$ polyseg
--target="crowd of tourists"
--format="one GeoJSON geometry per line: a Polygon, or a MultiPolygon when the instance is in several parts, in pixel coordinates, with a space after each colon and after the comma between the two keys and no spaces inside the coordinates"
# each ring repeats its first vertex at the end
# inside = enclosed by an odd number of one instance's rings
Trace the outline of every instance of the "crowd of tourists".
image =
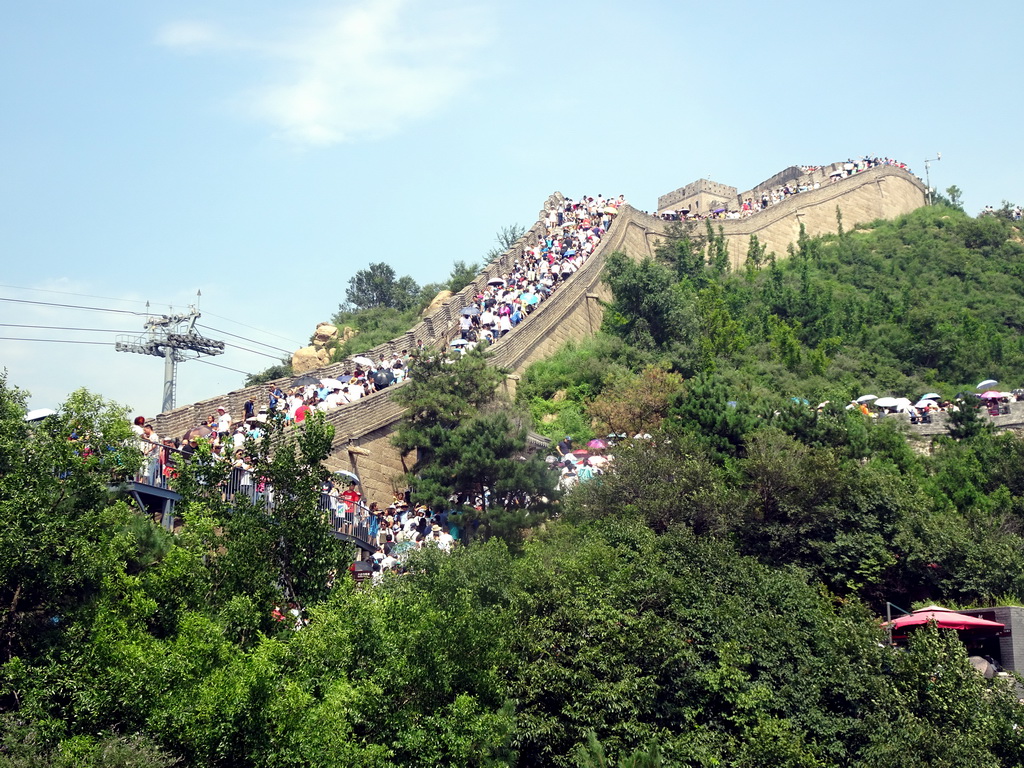
{"type": "Polygon", "coordinates": [[[624,195],[614,198],[584,196],[579,202],[569,199],[548,208],[544,215],[545,233],[525,245],[521,259],[517,259],[508,272],[491,278],[486,286],[461,311],[458,336],[449,345],[464,353],[480,342],[494,343],[524,321],[569,278],[576,272],[594,251],[620,207],[626,204],[624,195]]]}
{"type": "MultiPolygon", "coordinates": [[[[814,173],[821,170],[824,166],[802,166],[804,177],[762,192],[759,197],[752,196],[730,203],[723,202],[721,207],[705,212],[697,212],[686,209],[662,212],[660,216],[663,220],[674,221],[736,220],[745,218],[780,203],[797,194],[821,188],[821,181],[811,181],[809,177],[814,173]]],[[[828,183],[833,183],[879,166],[894,166],[910,172],[910,168],[904,163],[888,157],[884,158],[866,156],[858,160],[849,159],[830,174],[828,183]]]]}
{"type": "MultiPolygon", "coordinates": [[[[871,418],[881,418],[889,416],[899,416],[908,418],[911,424],[931,424],[934,414],[958,412],[964,408],[972,408],[985,411],[992,416],[1006,415],[1010,413],[1010,406],[1012,402],[1024,401],[1024,389],[1016,389],[1009,391],[987,389],[983,392],[960,392],[952,399],[944,398],[937,393],[926,393],[915,401],[905,397],[877,397],[869,393],[851,401],[845,406],[846,410],[858,410],[863,414],[871,418]]],[[[997,382],[992,380],[982,383],[989,387],[994,386],[997,382]]],[[[829,403],[827,401],[816,406],[819,411],[829,403]]]]}

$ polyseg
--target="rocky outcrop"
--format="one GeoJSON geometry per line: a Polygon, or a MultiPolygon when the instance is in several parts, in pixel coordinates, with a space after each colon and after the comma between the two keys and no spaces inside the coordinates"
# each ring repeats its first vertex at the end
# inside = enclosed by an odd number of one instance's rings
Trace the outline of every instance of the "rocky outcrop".
{"type": "Polygon", "coordinates": [[[449,290],[441,290],[434,298],[428,306],[421,314],[422,317],[430,316],[455,294],[449,290]]]}
{"type": "Polygon", "coordinates": [[[323,349],[333,342],[337,341],[339,337],[339,329],[335,325],[325,322],[318,324],[314,333],[311,345],[317,349],[323,349]]]}
{"type": "Polygon", "coordinates": [[[315,346],[307,346],[298,350],[292,355],[291,362],[294,375],[299,375],[326,366],[330,360],[330,353],[324,348],[317,349],[315,346]]]}

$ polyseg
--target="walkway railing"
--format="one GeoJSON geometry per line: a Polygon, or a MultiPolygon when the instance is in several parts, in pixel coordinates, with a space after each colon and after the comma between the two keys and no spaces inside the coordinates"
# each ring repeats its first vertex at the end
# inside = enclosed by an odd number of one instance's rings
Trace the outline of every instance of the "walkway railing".
{"type": "MultiPolygon", "coordinates": [[[[335,536],[355,544],[364,550],[372,552],[378,548],[377,523],[363,502],[351,502],[328,493],[321,493],[318,499],[317,506],[325,522],[335,536]]],[[[233,468],[225,481],[212,488],[211,492],[229,505],[233,505],[237,498],[247,498],[256,505],[270,510],[274,508],[279,496],[275,489],[250,472],[240,468],[233,468]]],[[[168,485],[168,477],[161,472],[143,473],[134,479],[133,493],[145,493],[145,488],[149,486],[162,499],[180,500],[180,496],[168,485]]],[[[165,525],[169,525],[169,517],[164,513],[165,525]]]]}

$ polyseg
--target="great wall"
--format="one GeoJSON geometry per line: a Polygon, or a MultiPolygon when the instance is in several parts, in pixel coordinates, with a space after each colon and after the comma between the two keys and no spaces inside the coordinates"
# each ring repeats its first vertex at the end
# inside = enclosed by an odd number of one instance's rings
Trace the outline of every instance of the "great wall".
{"type": "MultiPolygon", "coordinates": [[[[547,358],[568,341],[581,339],[596,332],[603,320],[603,303],[612,297],[601,278],[607,256],[620,251],[637,260],[653,255],[658,244],[671,234],[672,223],[624,205],[589,260],[523,323],[489,348],[493,365],[510,372],[504,387],[512,395],[518,376],[533,362],[547,358]]],[[[907,214],[925,204],[925,186],[915,176],[894,166],[882,165],[792,196],[764,210],[741,219],[719,219],[712,223],[725,237],[734,269],[742,266],[752,234],[768,249],[783,258],[789,245],[797,240],[802,225],[808,236],[837,232],[837,208],[846,227],[907,214]]],[[[404,410],[391,400],[392,387],[325,413],[335,432],[332,454],[327,463],[328,469],[354,471],[360,478],[365,499],[387,501],[408,466],[391,442],[391,435],[404,410]]],[[[537,222],[510,249],[486,266],[477,279],[401,336],[364,353],[375,360],[416,348],[418,343],[431,347],[444,345],[457,334],[460,312],[490,279],[507,272],[523,254],[525,242],[532,242],[547,231],[544,222],[547,209],[565,198],[557,192],[546,200],[537,222]]],[[[223,405],[233,414],[242,413],[245,401],[266,402],[266,384],[236,390],[158,415],[153,421],[158,435],[181,435],[223,405]]],[[[340,376],[348,364],[336,363],[317,369],[314,373],[323,378],[340,376]]],[[[764,188],[797,169],[788,169],[750,190],[764,188]]],[[[292,379],[282,379],[273,382],[287,388],[292,379]]]]}

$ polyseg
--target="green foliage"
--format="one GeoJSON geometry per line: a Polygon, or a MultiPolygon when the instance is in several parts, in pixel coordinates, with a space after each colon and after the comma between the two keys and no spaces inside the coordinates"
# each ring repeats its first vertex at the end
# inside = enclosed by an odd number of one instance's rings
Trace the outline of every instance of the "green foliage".
{"type": "Polygon", "coordinates": [[[286,430],[281,421],[268,422],[264,438],[249,446],[254,479],[274,501],[269,510],[264,500],[240,496],[229,506],[222,502],[217,486],[228,470],[224,462],[212,461],[208,447],[202,444],[192,460],[183,466],[176,486],[183,495],[182,514],[189,526],[209,531],[209,545],[217,545],[219,552],[209,557],[217,588],[216,597],[225,601],[225,609],[236,613],[241,606],[235,600],[239,594],[248,594],[257,606],[268,606],[281,599],[296,601],[300,606],[325,598],[331,573],[341,566],[343,554],[337,540],[330,534],[318,506],[322,483],[328,473],[321,465],[330,452],[335,429],[315,412],[298,428],[286,430]],[[219,536],[210,530],[208,521],[221,529],[219,536]]]}
{"type": "Polygon", "coordinates": [[[32,425],[24,423],[24,394],[6,386],[6,377],[0,377],[0,528],[0,603],[5,607],[0,617],[0,664],[16,657],[34,659],[59,637],[63,625],[74,622],[102,588],[104,572],[115,555],[100,545],[104,539],[122,534],[132,515],[124,504],[112,504],[110,482],[133,474],[141,460],[122,408],[82,390],[73,393],[57,414],[32,425]]]}
{"type": "Polygon", "coordinates": [[[293,370],[289,359],[283,359],[280,363],[269,367],[263,371],[253,374],[248,375],[245,381],[246,387],[262,384],[275,379],[289,377],[293,376],[293,370]]]}
{"type": "Polygon", "coordinates": [[[357,271],[350,280],[346,292],[346,305],[341,310],[351,309],[360,310],[380,308],[389,308],[401,311],[409,309],[415,304],[420,292],[418,284],[409,276],[397,277],[393,268],[383,262],[372,263],[365,269],[357,271]]]}
{"type": "Polygon", "coordinates": [[[611,258],[608,331],[528,370],[517,386],[518,401],[580,438],[604,405],[642,409],[662,429],[615,446],[615,469],[559,499],[559,520],[508,498],[549,495],[548,469],[523,453],[524,420],[495,399],[501,379],[480,350],[450,363],[431,355],[415,360],[411,382],[395,392],[411,410],[397,443],[415,456],[415,498],[446,509],[459,496],[452,518],[482,539],[449,555],[430,548],[413,553],[403,574],[387,574],[380,585],[355,587],[315,505],[332,431],[313,416],[302,430],[274,431],[248,448],[279,501],[269,513],[260,504],[227,504],[216,487],[227,469],[203,449],[180,475],[182,529],[164,532],[110,488],[140,463],[122,409],[80,391],[52,418],[26,425],[24,395],[0,381],[0,766],[231,766],[758,766],[1021,765],[1024,759],[1018,704],[1012,688],[974,673],[956,636],[925,627],[903,651],[887,647],[873,611],[884,604],[1021,602],[1024,584],[1024,440],[992,432],[966,407],[930,452],[912,450],[895,419],[870,419],[842,407],[860,393],[956,392],[985,375],[1011,382],[1024,356],[1018,325],[1024,273],[1013,222],[978,223],[947,207],[825,238],[800,237],[787,261],[776,261],[752,241],[758,263],[736,276],[713,241],[679,238],[653,263],[611,258]],[[294,597],[311,623],[301,629],[270,617],[274,602],[294,597]]]}
{"type": "Polygon", "coordinates": [[[11,718],[4,725],[4,736],[0,748],[0,767],[5,768],[172,768],[181,764],[180,760],[152,743],[142,736],[121,737],[116,735],[94,736],[81,736],[66,740],[59,748],[49,749],[40,743],[38,733],[30,727],[20,726],[11,718]]]}
{"type": "Polygon", "coordinates": [[[453,265],[446,286],[447,290],[454,292],[460,291],[474,281],[481,270],[481,266],[473,262],[468,263],[462,260],[456,260],[453,265]]]}
{"type": "Polygon", "coordinates": [[[635,262],[622,253],[614,253],[607,259],[604,278],[612,289],[616,300],[606,308],[604,329],[619,336],[642,350],[664,350],[671,347],[676,340],[687,337],[691,333],[692,323],[683,293],[674,283],[670,269],[651,259],[635,262]]]}
{"type": "Polygon", "coordinates": [[[505,374],[489,365],[482,348],[476,348],[468,354],[451,359],[444,355],[420,354],[412,360],[409,383],[395,392],[395,400],[408,410],[392,439],[405,455],[415,451],[416,457],[408,478],[415,500],[438,510],[447,509],[455,499],[455,507],[462,510],[458,523],[484,536],[500,536],[513,543],[519,540],[523,529],[544,521],[544,505],[540,499],[552,496],[552,477],[539,457],[525,454],[526,428],[509,411],[495,407],[495,390],[505,374]]]}
{"type": "MultiPolygon", "coordinates": [[[[484,258],[487,263],[492,261],[506,253],[526,232],[526,228],[518,223],[514,223],[503,227],[496,233],[495,238],[496,245],[489,250],[484,258]]],[[[451,290],[460,290],[470,281],[467,281],[457,288],[451,290]]],[[[474,274],[470,279],[476,275],[474,274]]]]}
{"type": "Polygon", "coordinates": [[[945,191],[949,201],[950,206],[958,210],[963,211],[962,200],[963,191],[956,184],[947,187],[945,191]]]}
{"type": "Polygon", "coordinates": [[[357,333],[335,348],[332,352],[332,358],[336,361],[367,351],[400,336],[416,323],[419,311],[414,307],[403,311],[390,307],[379,307],[349,312],[341,311],[332,318],[332,323],[340,328],[349,327],[356,329],[357,333]]]}

